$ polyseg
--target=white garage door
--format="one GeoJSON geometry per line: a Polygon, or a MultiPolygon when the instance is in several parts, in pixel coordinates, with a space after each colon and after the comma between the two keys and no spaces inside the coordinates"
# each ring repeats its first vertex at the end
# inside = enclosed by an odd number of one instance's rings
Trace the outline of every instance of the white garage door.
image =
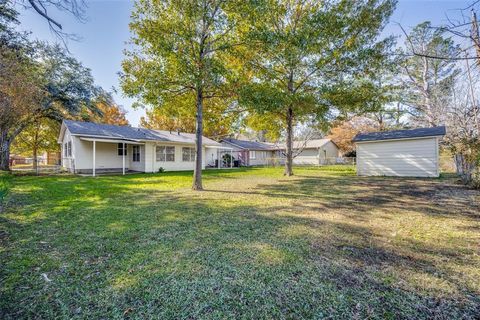
{"type": "Polygon", "coordinates": [[[420,139],[368,142],[357,143],[357,174],[360,175],[410,176],[415,177],[436,177],[439,175],[438,166],[438,144],[436,138],[426,138],[420,139]]]}

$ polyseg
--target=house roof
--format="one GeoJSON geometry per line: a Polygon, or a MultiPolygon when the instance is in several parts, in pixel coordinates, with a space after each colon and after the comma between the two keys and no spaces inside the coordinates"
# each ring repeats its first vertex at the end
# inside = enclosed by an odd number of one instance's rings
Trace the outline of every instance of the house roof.
{"type": "Polygon", "coordinates": [[[221,141],[232,145],[241,149],[248,150],[274,150],[279,149],[272,144],[260,142],[244,140],[241,140],[229,138],[226,138],[221,140],[221,141]]]}
{"type": "MultiPolygon", "coordinates": [[[[68,120],[64,120],[63,123],[72,135],[85,136],[89,136],[127,140],[142,141],[151,141],[174,142],[191,144],[195,144],[195,135],[190,133],[176,132],[172,132],[160,130],[154,130],[142,128],[138,128],[129,126],[121,126],[78,121],[68,120]]],[[[203,145],[220,146],[219,143],[203,136],[203,145]]]]}
{"type": "MultiPolygon", "coordinates": [[[[222,142],[225,142],[235,146],[241,149],[248,150],[284,150],[286,147],[285,143],[277,144],[266,142],[260,142],[227,138],[222,140],[222,142]]],[[[314,148],[319,148],[323,146],[329,142],[334,142],[330,139],[313,139],[315,140],[301,141],[293,141],[293,148],[296,149],[305,148],[303,149],[314,148]]]]}
{"type": "Polygon", "coordinates": [[[438,126],[440,127],[425,128],[421,128],[406,130],[401,130],[378,132],[360,133],[356,135],[352,141],[356,142],[373,141],[403,139],[420,138],[425,137],[442,136],[446,134],[446,130],[445,126],[438,126]]]}

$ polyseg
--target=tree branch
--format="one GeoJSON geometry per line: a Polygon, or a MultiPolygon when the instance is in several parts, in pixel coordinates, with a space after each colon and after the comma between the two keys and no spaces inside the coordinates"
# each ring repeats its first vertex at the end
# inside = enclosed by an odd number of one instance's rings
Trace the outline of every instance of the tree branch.
{"type": "Polygon", "coordinates": [[[36,0],[28,0],[28,1],[34,10],[43,17],[50,23],[54,24],[56,26],[61,30],[62,29],[62,25],[61,24],[57,22],[49,16],[48,15],[45,8],[43,12],[37,5],[35,1],[36,0]]]}

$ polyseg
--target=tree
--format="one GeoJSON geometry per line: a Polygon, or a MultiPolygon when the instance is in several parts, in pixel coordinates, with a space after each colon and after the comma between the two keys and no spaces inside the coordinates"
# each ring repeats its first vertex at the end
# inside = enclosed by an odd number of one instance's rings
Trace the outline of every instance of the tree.
{"type": "Polygon", "coordinates": [[[27,55],[27,49],[19,48],[12,49],[5,46],[0,52],[0,95],[0,170],[9,170],[9,161],[10,147],[15,138],[26,128],[44,117],[58,120],[69,115],[77,115],[83,106],[94,109],[96,108],[90,102],[95,89],[90,71],[74,58],[70,56],[58,45],[51,46],[44,43],[37,43],[27,55]]]}
{"type": "Polygon", "coordinates": [[[332,128],[328,137],[338,146],[342,153],[347,154],[351,153],[356,150],[352,140],[358,133],[363,132],[367,132],[378,131],[379,127],[377,123],[371,119],[364,117],[355,117],[347,121],[342,122],[336,125],[332,128]]]}
{"type": "Polygon", "coordinates": [[[31,47],[25,42],[21,34],[13,32],[9,29],[9,25],[14,19],[16,13],[9,11],[2,7],[0,35],[0,119],[0,170],[9,170],[9,166],[10,146],[16,136],[23,130],[25,126],[24,122],[32,115],[32,106],[39,105],[44,95],[44,81],[40,75],[40,71],[38,65],[31,60],[30,53],[31,47]]]}
{"type": "Polygon", "coordinates": [[[293,153],[292,147],[294,124],[313,118],[320,119],[338,113],[339,109],[353,111],[356,107],[361,108],[371,95],[355,94],[359,92],[371,93],[372,82],[369,80],[376,75],[368,71],[384,58],[383,52],[391,44],[391,40],[377,41],[380,32],[394,9],[395,1],[391,0],[295,1],[271,0],[266,3],[248,36],[254,52],[250,67],[254,75],[254,81],[242,89],[241,103],[258,113],[273,113],[283,118],[286,138],[286,153],[285,176],[293,175],[292,164],[293,153]]]}
{"type": "MultiPolygon", "coordinates": [[[[150,109],[146,113],[147,117],[141,119],[141,125],[147,128],[154,129],[186,132],[191,133],[195,132],[195,127],[196,123],[195,116],[195,108],[191,108],[195,103],[194,95],[185,95],[173,97],[166,99],[162,106],[150,109]]],[[[209,98],[204,103],[204,108],[203,112],[204,116],[203,131],[205,136],[210,137],[223,137],[231,132],[233,123],[235,120],[235,113],[229,111],[229,99],[209,98]]]]}
{"type": "Polygon", "coordinates": [[[453,153],[457,171],[457,173],[461,178],[464,183],[480,189],[480,115],[478,112],[478,102],[480,78],[479,69],[471,70],[469,61],[465,59],[465,65],[464,72],[456,80],[455,85],[452,89],[451,94],[451,103],[448,107],[445,121],[448,128],[446,136],[444,140],[445,144],[453,153]]]}
{"type": "Polygon", "coordinates": [[[443,29],[436,29],[432,27],[430,22],[423,22],[415,27],[407,37],[405,44],[406,49],[400,50],[400,53],[407,57],[401,63],[402,79],[404,91],[404,98],[402,102],[409,107],[412,120],[414,125],[423,126],[437,126],[445,122],[445,117],[448,107],[451,102],[451,91],[455,84],[455,80],[460,71],[453,58],[457,57],[460,51],[459,46],[455,44],[451,38],[445,38],[443,29]],[[434,56],[451,57],[451,60],[430,58],[427,56],[434,56]],[[416,56],[415,52],[421,54],[416,56]]]}
{"type": "Polygon", "coordinates": [[[243,126],[247,128],[243,130],[243,131],[253,138],[261,141],[266,140],[277,142],[281,139],[283,130],[283,121],[282,117],[272,113],[267,114],[249,113],[243,120],[243,126]]]}
{"type": "Polygon", "coordinates": [[[33,169],[36,171],[38,167],[38,154],[42,152],[57,151],[59,148],[57,141],[58,135],[60,128],[60,123],[53,119],[45,118],[41,118],[34,121],[28,126],[17,136],[12,145],[12,151],[15,153],[23,154],[27,153],[32,155],[33,161],[33,169]]]}
{"type": "Polygon", "coordinates": [[[95,96],[92,103],[95,105],[95,109],[88,108],[87,106],[84,106],[81,111],[79,116],[83,121],[87,121],[106,124],[125,126],[130,124],[126,118],[126,111],[120,106],[116,104],[111,94],[101,88],[96,88],[95,92],[95,96]]]}
{"type": "MultiPolygon", "coordinates": [[[[81,22],[85,21],[85,10],[86,4],[84,0],[20,0],[13,2],[17,5],[20,5],[24,9],[33,9],[38,14],[46,20],[52,33],[66,45],[66,39],[71,38],[76,39],[73,34],[69,34],[63,31],[62,24],[50,14],[52,8],[57,12],[66,12],[81,22]]],[[[9,2],[9,0],[0,0],[0,9],[2,6],[1,2],[9,2]]]]}
{"type": "Polygon", "coordinates": [[[192,101],[190,108],[195,108],[196,157],[194,170],[193,189],[202,191],[202,142],[205,100],[231,97],[227,86],[235,76],[231,65],[232,61],[227,52],[236,42],[234,29],[239,28],[241,19],[238,20],[239,8],[245,6],[244,1],[205,0],[167,0],[163,1],[137,0],[129,28],[133,34],[132,42],[137,48],[126,53],[127,58],[123,62],[122,87],[127,96],[139,98],[142,103],[160,108],[166,105],[173,97],[185,97],[185,101],[192,101]]]}

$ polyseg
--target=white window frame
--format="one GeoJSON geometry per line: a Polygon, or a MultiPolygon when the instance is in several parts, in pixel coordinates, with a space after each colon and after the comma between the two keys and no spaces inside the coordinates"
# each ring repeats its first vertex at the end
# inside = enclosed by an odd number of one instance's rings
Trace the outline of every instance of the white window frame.
{"type": "Polygon", "coordinates": [[[251,150],[250,152],[249,150],[249,159],[256,159],[256,152],[255,150],[251,150]]]}
{"type": "Polygon", "coordinates": [[[175,146],[161,145],[157,145],[155,149],[156,158],[156,162],[175,162],[175,146]],[[169,161],[168,156],[174,156],[169,161]],[[167,150],[171,150],[168,153],[167,150]],[[173,149],[173,153],[171,152],[173,149]]]}
{"type": "Polygon", "coordinates": [[[182,162],[194,162],[195,160],[196,153],[195,152],[195,148],[193,147],[182,147],[182,162]],[[187,152],[189,153],[186,153],[187,152]]]}

